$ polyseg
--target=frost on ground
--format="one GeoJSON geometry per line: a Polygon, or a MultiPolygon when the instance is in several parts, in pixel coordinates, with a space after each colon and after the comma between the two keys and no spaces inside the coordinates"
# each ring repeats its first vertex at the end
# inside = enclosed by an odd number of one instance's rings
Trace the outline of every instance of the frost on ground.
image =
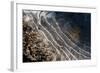
{"type": "Polygon", "coordinates": [[[87,19],[89,16],[89,14],[78,14],[58,12],[42,11],[41,11],[23,10],[23,44],[23,62],[33,62],[50,61],[56,61],[73,60],[78,60],[91,59],[91,55],[90,42],[90,36],[89,34],[90,32],[88,28],[90,28],[89,24],[89,20],[88,22],[87,19]],[[77,20],[76,18],[77,16],[77,20]],[[85,28],[85,32],[84,30],[85,28]],[[84,25],[85,24],[87,25],[84,25]]]}

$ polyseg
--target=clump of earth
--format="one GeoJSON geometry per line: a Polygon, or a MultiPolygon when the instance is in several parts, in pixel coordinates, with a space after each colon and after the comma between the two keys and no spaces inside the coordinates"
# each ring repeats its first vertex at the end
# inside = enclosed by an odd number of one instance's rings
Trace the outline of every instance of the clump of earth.
{"type": "Polygon", "coordinates": [[[31,26],[29,26],[29,24],[22,22],[24,23],[23,26],[23,62],[33,62],[46,61],[50,61],[56,59],[54,58],[55,52],[54,51],[47,40],[46,40],[40,31],[33,30],[31,26]]]}

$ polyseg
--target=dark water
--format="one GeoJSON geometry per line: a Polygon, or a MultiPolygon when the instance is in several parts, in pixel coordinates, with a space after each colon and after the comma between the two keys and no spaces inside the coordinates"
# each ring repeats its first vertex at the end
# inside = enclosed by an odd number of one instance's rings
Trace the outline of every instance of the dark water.
{"type": "MultiPolygon", "coordinates": [[[[81,44],[87,45],[89,47],[91,46],[91,14],[89,13],[79,13],[65,12],[55,12],[56,18],[59,23],[59,26],[64,30],[62,31],[66,31],[67,26],[69,30],[70,29],[73,28],[71,29],[73,29],[77,27],[81,29],[79,30],[80,32],[80,40],[79,38],[80,43],[77,44],[81,46],[83,45],[81,44]],[[68,23],[70,24],[67,24],[68,23]],[[70,25],[70,28],[69,27],[70,25]]],[[[88,47],[88,51],[90,51],[90,47],[89,49],[88,47]]]]}

